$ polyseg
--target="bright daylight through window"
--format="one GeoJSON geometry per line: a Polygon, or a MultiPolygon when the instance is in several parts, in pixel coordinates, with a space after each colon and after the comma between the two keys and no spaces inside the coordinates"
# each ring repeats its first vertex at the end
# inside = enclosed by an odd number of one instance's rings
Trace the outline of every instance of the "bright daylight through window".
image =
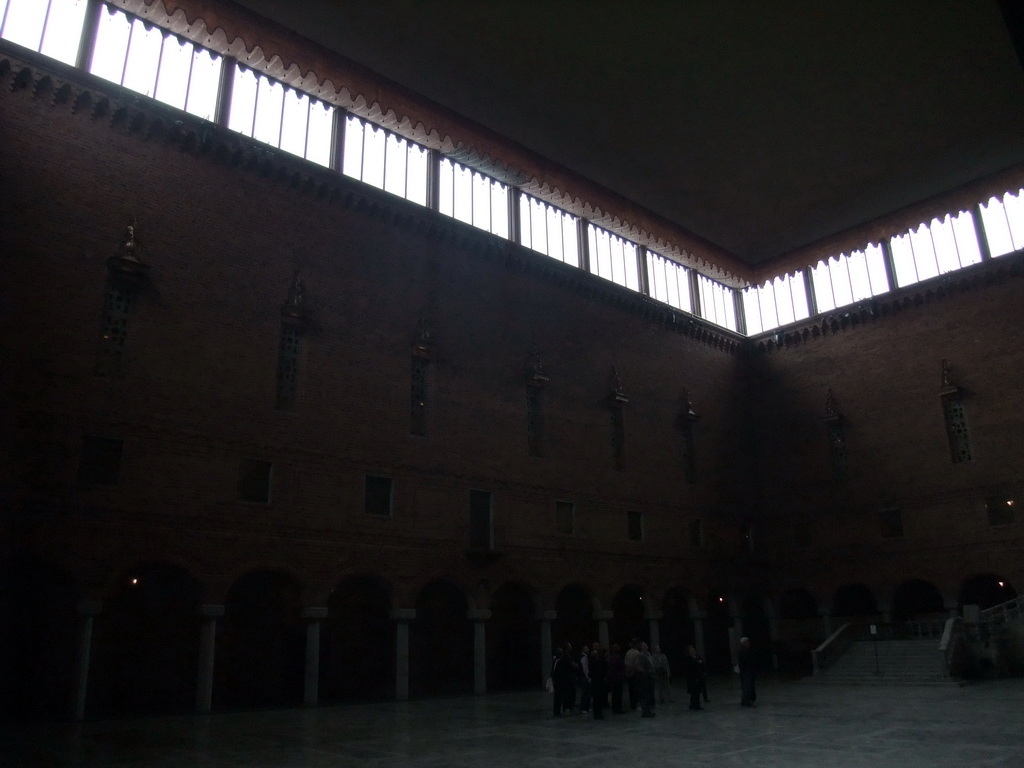
{"type": "Polygon", "coordinates": [[[823,259],[813,266],[746,287],[740,292],[625,238],[581,219],[569,212],[367,121],[106,3],[100,5],[95,29],[83,30],[90,6],[89,0],[0,0],[0,38],[71,65],[86,66],[97,76],[204,120],[221,120],[230,129],[423,206],[576,267],[680,310],[732,331],[756,335],[808,318],[812,312],[824,313],[1024,248],[1024,190],[1014,190],[981,202],[972,209],[950,213],[878,243],[823,259]],[[217,114],[222,67],[230,67],[231,94],[226,116],[217,114]],[[588,263],[583,263],[580,238],[585,228],[588,263]],[[83,40],[93,40],[91,50],[80,51],[83,40]]]}

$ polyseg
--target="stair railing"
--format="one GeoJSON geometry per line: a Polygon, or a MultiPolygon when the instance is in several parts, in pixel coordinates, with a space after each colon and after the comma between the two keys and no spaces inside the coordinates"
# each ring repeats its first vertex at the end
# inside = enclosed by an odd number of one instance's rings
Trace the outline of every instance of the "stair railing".
{"type": "Polygon", "coordinates": [[[1015,620],[1024,614],[1024,597],[1019,596],[1010,600],[983,610],[980,613],[982,623],[988,623],[994,625],[1003,624],[1015,620]]]}
{"type": "Polygon", "coordinates": [[[813,675],[819,675],[846,651],[853,639],[853,633],[848,631],[852,625],[848,623],[844,623],[816,648],[812,651],[813,675]]]}
{"type": "Polygon", "coordinates": [[[853,635],[852,640],[858,641],[869,640],[901,640],[927,638],[933,637],[937,640],[942,636],[946,619],[930,619],[910,620],[903,622],[879,622],[868,624],[856,624],[851,631],[853,635]]]}

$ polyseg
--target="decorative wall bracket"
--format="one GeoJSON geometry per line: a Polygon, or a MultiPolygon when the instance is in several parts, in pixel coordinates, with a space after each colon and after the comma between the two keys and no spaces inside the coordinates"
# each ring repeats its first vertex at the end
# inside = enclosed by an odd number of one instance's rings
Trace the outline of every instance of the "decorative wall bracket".
{"type": "Polygon", "coordinates": [[[429,322],[425,313],[422,312],[418,320],[413,345],[413,356],[425,359],[429,359],[433,351],[432,333],[429,322]]]}
{"type": "Polygon", "coordinates": [[[693,426],[701,417],[697,414],[690,398],[688,390],[684,389],[683,393],[684,409],[680,416],[680,420],[684,428],[693,426]]]}
{"type": "Polygon", "coordinates": [[[953,463],[961,463],[971,461],[972,453],[966,419],[963,388],[953,382],[952,369],[947,360],[943,359],[941,363],[941,374],[940,399],[943,411],[948,440],[953,463]]]}
{"type": "Polygon", "coordinates": [[[545,371],[538,352],[534,350],[527,365],[527,382],[528,386],[537,387],[543,387],[549,382],[549,377],[545,371]]]}
{"type": "Polygon", "coordinates": [[[628,403],[629,399],[624,392],[621,385],[616,367],[613,366],[611,372],[611,387],[612,391],[610,397],[610,404],[614,407],[619,407],[628,403]]]}
{"type": "Polygon", "coordinates": [[[696,460],[695,437],[695,426],[700,417],[696,412],[687,390],[683,389],[683,396],[684,407],[678,421],[683,433],[683,460],[685,480],[692,485],[696,482],[696,460]]]}
{"type": "Polygon", "coordinates": [[[949,364],[947,359],[942,359],[941,364],[941,384],[939,393],[942,398],[958,397],[962,396],[963,392],[962,388],[954,383],[952,379],[952,368],[949,364]]]}
{"type": "Polygon", "coordinates": [[[842,426],[845,421],[844,416],[839,412],[837,403],[833,392],[830,387],[827,393],[824,421],[826,425],[830,427],[835,426],[842,426]]]}
{"type": "Polygon", "coordinates": [[[837,481],[845,480],[847,473],[847,450],[845,438],[845,429],[846,421],[839,409],[833,392],[830,387],[827,393],[824,421],[828,439],[833,478],[837,481]]]}
{"type": "Polygon", "coordinates": [[[305,304],[305,283],[299,278],[300,271],[296,269],[289,287],[287,297],[281,308],[282,325],[299,330],[305,330],[309,323],[309,314],[305,304]]]}
{"type": "Polygon", "coordinates": [[[107,265],[111,275],[133,285],[138,285],[144,281],[151,267],[140,259],[140,247],[136,237],[134,216],[126,228],[124,240],[120,246],[118,253],[107,260],[107,265]]]}

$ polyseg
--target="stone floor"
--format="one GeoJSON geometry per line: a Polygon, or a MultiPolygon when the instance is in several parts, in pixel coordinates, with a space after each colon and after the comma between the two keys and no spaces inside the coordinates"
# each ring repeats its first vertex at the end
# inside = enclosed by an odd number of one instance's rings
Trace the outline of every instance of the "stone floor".
{"type": "Polygon", "coordinates": [[[674,704],[658,707],[656,718],[642,719],[635,713],[611,716],[600,722],[582,714],[552,718],[548,695],[542,692],[506,694],[401,703],[355,705],[316,709],[135,719],[4,729],[0,765],[4,768],[159,766],[186,768],[359,766],[365,768],[513,768],[556,767],[618,768],[686,765],[842,768],[849,766],[916,768],[920,766],[1024,766],[1024,679],[997,681],[965,686],[906,687],[819,685],[812,682],[760,681],[757,708],[740,708],[735,679],[712,681],[706,712],[689,711],[680,690],[674,704]]]}

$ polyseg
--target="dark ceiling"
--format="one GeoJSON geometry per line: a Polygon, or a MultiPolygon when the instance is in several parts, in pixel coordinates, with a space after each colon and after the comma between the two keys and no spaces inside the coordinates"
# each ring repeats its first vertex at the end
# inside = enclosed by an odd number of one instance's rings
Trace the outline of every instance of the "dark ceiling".
{"type": "Polygon", "coordinates": [[[615,0],[354,0],[346,2],[284,2],[280,0],[239,0],[245,5],[425,96],[496,131],[756,264],[1024,161],[1024,74],[998,0],[615,0]]]}

